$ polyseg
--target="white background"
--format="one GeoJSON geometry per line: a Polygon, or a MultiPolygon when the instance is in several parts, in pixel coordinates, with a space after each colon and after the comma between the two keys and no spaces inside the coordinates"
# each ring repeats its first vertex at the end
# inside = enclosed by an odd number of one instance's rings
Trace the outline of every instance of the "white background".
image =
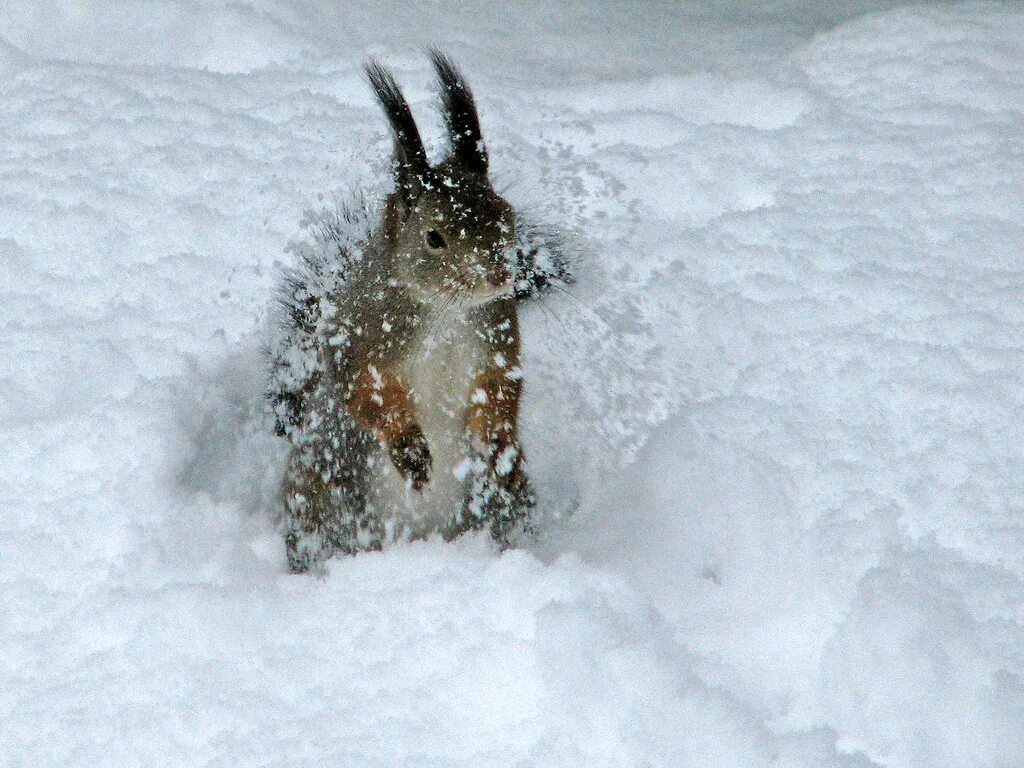
{"type": "Polygon", "coordinates": [[[733,766],[948,768],[1024,765],[1024,13],[1018,3],[897,7],[881,2],[495,4],[424,2],[7,2],[0,11],[0,759],[0,766],[733,766]],[[421,543],[332,563],[326,578],[288,576],[273,519],[281,453],[262,412],[263,349],[275,284],[305,210],[322,208],[355,184],[379,194],[388,172],[385,125],[358,70],[369,53],[394,67],[435,153],[442,149],[424,45],[442,46],[462,65],[477,93],[497,184],[519,206],[571,230],[583,259],[574,293],[525,310],[525,447],[543,502],[546,536],[534,547],[497,556],[483,539],[421,543]]]}

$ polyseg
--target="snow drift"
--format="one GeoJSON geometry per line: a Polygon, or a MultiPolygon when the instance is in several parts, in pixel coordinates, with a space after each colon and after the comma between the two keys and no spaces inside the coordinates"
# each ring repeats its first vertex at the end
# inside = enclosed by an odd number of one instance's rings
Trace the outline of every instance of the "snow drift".
{"type": "Polygon", "coordinates": [[[738,3],[674,7],[597,4],[575,8],[363,4],[248,2],[221,9],[185,0],[121,8],[20,1],[5,4],[0,66],[0,313],[5,341],[0,368],[0,534],[0,765],[731,766],[1018,766],[1024,764],[1024,302],[1024,13],[1014,3],[913,6],[776,3],[752,16],[738,3]],[[288,577],[273,514],[282,453],[262,403],[267,312],[302,215],[353,185],[382,185],[388,161],[384,127],[358,74],[362,56],[373,52],[399,68],[414,108],[431,97],[422,44],[448,48],[474,83],[499,185],[512,201],[572,231],[587,259],[573,296],[551,296],[524,317],[527,381],[523,437],[543,507],[545,537],[533,548],[496,555],[483,539],[421,543],[333,562],[325,579],[288,577]]]}

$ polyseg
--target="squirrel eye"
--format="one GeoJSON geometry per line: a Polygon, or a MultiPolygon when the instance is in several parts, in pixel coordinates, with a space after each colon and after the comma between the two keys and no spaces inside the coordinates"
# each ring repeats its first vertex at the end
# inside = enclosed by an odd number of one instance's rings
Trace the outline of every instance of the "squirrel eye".
{"type": "Polygon", "coordinates": [[[443,236],[435,229],[429,229],[425,235],[425,242],[428,247],[434,250],[439,250],[446,247],[446,242],[443,236]]]}

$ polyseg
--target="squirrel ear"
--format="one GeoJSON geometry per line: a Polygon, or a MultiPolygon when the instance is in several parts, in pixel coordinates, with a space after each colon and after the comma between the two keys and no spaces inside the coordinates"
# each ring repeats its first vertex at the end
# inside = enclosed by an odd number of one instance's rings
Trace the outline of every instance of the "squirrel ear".
{"type": "Polygon", "coordinates": [[[454,157],[465,169],[485,176],[488,169],[488,156],[482,137],[479,119],[474,98],[464,78],[450,58],[437,49],[431,49],[430,56],[439,80],[443,112],[453,151],[454,157]]]}
{"type": "Polygon", "coordinates": [[[364,66],[364,72],[380,103],[389,122],[394,142],[394,170],[396,186],[407,207],[418,197],[426,184],[430,170],[422,140],[408,104],[390,71],[371,58],[364,66]]]}

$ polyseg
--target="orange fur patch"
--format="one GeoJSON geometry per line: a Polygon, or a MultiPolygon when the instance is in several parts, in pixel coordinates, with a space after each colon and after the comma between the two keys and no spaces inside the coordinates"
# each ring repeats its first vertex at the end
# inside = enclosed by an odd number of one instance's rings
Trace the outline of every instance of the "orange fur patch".
{"type": "Polygon", "coordinates": [[[521,383],[518,379],[509,378],[507,370],[499,368],[489,368],[476,378],[470,396],[468,427],[473,434],[490,441],[499,441],[506,442],[515,438],[516,434],[521,383]]]}
{"type": "Polygon", "coordinates": [[[408,389],[395,374],[373,365],[368,365],[360,375],[349,399],[348,407],[350,412],[360,426],[372,432],[389,445],[394,440],[406,433],[416,422],[414,402],[408,389]]]}

